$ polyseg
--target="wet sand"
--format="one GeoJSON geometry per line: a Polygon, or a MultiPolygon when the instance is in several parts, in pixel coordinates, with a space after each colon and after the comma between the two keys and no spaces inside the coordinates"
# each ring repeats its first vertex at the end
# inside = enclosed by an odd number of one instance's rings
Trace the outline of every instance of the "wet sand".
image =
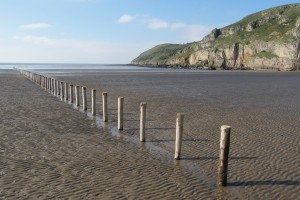
{"type": "Polygon", "coordinates": [[[66,74],[60,74],[57,78],[75,84],[88,86],[88,102],[90,102],[90,88],[97,88],[97,108],[101,119],[101,92],[108,92],[110,122],[106,125],[101,124],[101,120],[95,120],[45,92],[36,85],[14,72],[0,73],[1,89],[1,188],[0,196],[13,199],[17,196],[24,198],[55,198],[136,199],[289,199],[295,199],[300,196],[299,138],[300,128],[300,73],[207,72],[156,70],[122,72],[105,70],[106,71],[66,74]],[[217,190],[216,183],[220,127],[223,123],[232,126],[228,187],[222,190],[217,190]],[[173,162],[175,131],[175,120],[177,111],[185,113],[182,160],[173,162]],[[141,145],[138,141],[139,115],[139,104],[147,101],[147,118],[146,143],[141,145]],[[125,96],[125,131],[118,133],[116,129],[117,96],[125,96]]]}
{"type": "Polygon", "coordinates": [[[201,178],[183,168],[177,163],[170,159],[168,152],[162,154],[163,150],[153,148],[149,151],[147,145],[142,145],[129,141],[117,132],[112,132],[110,126],[99,128],[101,126],[85,114],[75,109],[70,105],[59,100],[17,73],[12,71],[1,72],[0,77],[1,86],[0,93],[1,114],[0,133],[0,198],[5,199],[212,199],[217,198],[220,193],[214,188],[209,185],[201,178]],[[157,152],[162,156],[156,157],[152,152],[157,152]]]}

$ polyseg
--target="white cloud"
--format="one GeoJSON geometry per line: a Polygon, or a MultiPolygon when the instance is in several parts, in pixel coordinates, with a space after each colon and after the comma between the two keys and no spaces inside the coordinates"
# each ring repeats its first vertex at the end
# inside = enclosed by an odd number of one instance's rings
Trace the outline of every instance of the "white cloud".
{"type": "Polygon", "coordinates": [[[51,26],[50,24],[46,23],[32,23],[30,24],[20,25],[19,28],[24,29],[30,30],[39,29],[43,29],[50,28],[51,26]]]}
{"type": "Polygon", "coordinates": [[[57,41],[53,39],[49,39],[48,37],[39,36],[27,35],[26,36],[18,37],[20,36],[15,36],[14,39],[20,40],[33,43],[34,44],[41,45],[45,45],[49,46],[56,45],[54,44],[58,42],[57,41]]]}
{"type": "Polygon", "coordinates": [[[159,19],[158,20],[157,18],[146,21],[147,27],[150,29],[158,30],[159,29],[165,29],[174,31],[181,35],[182,39],[186,42],[198,41],[202,39],[205,35],[209,34],[212,29],[212,27],[199,24],[194,24],[176,23],[172,23],[159,19]]]}
{"type": "Polygon", "coordinates": [[[9,61],[14,62],[39,62],[62,63],[116,63],[114,64],[123,63],[128,63],[142,52],[152,47],[157,44],[152,42],[142,43],[122,43],[102,41],[79,40],[63,39],[58,39],[41,36],[29,35],[23,36],[15,36],[15,45],[10,45],[8,49],[0,42],[0,61],[5,62],[9,61]]]}
{"type": "Polygon", "coordinates": [[[182,29],[187,27],[189,25],[182,23],[171,23],[164,21],[160,19],[155,18],[155,19],[148,20],[146,23],[147,23],[147,27],[151,29],[182,29]]]}
{"type": "Polygon", "coordinates": [[[133,21],[137,16],[133,16],[126,14],[122,15],[117,21],[117,22],[122,23],[128,23],[133,21]]]}
{"type": "Polygon", "coordinates": [[[180,35],[179,38],[181,38],[179,42],[187,42],[198,41],[200,40],[211,31],[213,27],[199,24],[188,24],[180,22],[170,22],[157,18],[150,18],[146,15],[130,15],[124,14],[124,15],[120,17],[117,21],[120,23],[128,23],[134,21],[134,20],[145,25],[148,28],[154,30],[170,30],[179,35],[180,35]]]}
{"type": "Polygon", "coordinates": [[[177,29],[186,28],[187,25],[183,23],[171,23],[170,26],[171,29],[177,29]]]}
{"type": "Polygon", "coordinates": [[[147,22],[147,27],[151,29],[165,29],[169,28],[170,24],[168,22],[158,19],[152,19],[147,22]]]}

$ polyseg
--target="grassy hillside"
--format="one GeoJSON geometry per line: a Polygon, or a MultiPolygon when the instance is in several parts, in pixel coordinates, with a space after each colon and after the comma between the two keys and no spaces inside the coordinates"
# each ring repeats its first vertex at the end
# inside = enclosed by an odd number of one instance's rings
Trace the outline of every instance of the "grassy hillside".
{"type": "MultiPolygon", "coordinates": [[[[143,53],[131,62],[134,64],[143,64],[158,65],[162,63],[167,63],[171,60],[177,59],[184,60],[187,62],[189,56],[195,52],[202,50],[202,51],[215,52],[219,51],[229,46],[232,46],[236,44],[244,45],[248,45],[256,41],[267,42],[274,41],[278,43],[290,43],[300,40],[300,4],[290,4],[269,9],[252,14],[235,23],[220,29],[214,29],[211,34],[208,35],[200,41],[186,44],[165,44],[159,45],[143,53]]],[[[252,57],[256,57],[269,59],[279,57],[271,51],[265,50],[265,52],[257,52],[258,54],[252,57]]],[[[178,63],[183,65],[187,65],[190,63],[178,63]]]]}
{"type": "Polygon", "coordinates": [[[178,52],[190,44],[162,44],[157,46],[156,46],[145,52],[140,55],[137,59],[137,61],[142,62],[147,62],[156,63],[163,60],[169,59],[169,58],[174,56],[178,52]]]}

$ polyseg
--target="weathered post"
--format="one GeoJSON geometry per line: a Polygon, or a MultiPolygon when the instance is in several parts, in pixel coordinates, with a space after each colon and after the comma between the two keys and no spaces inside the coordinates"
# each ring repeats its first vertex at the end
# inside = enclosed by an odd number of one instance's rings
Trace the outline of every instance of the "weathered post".
{"type": "Polygon", "coordinates": [[[75,86],[75,94],[76,102],[76,106],[79,106],[80,105],[79,98],[79,86],[75,86]]]}
{"type": "Polygon", "coordinates": [[[91,100],[92,102],[91,101],[92,105],[92,115],[96,115],[96,91],[97,90],[93,89],[91,91],[92,95],[91,93],[91,100]]]}
{"type": "Polygon", "coordinates": [[[58,80],[54,81],[56,82],[56,96],[59,97],[59,81],[58,80]]]}
{"type": "Polygon", "coordinates": [[[57,89],[56,86],[56,79],[54,79],[53,82],[54,92],[53,90],[53,95],[56,96],[57,89]]]}
{"type": "Polygon", "coordinates": [[[54,95],[55,88],[54,79],[52,79],[51,84],[52,88],[52,92],[50,92],[54,95]]]}
{"type": "Polygon", "coordinates": [[[45,89],[49,90],[49,77],[47,77],[47,88],[45,89]]]}
{"type": "Polygon", "coordinates": [[[52,94],[55,95],[55,79],[52,79],[52,94]]]}
{"type": "Polygon", "coordinates": [[[53,81],[51,81],[52,89],[52,93],[54,96],[55,88],[54,79],[50,79],[53,81]]]}
{"type": "Polygon", "coordinates": [[[48,90],[49,88],[48,92],[51,93],[51,88],[52,90],[51,85],[51,78],[49,78],[48,80],[49,84],[48,82],[49,86],[49,87],[48,90]]]}
{"type": "Polygon", "coordinates": [[[64,99],[64,82],[61,81],[60,84],[60,98],[62,102],[64,99]]]}
{"type": "Polygon", "coordinates": [[[83,105],[83,110],[86,111],[87,109],[87,98],[86,91],[86,87],[82,87],[82,91],[83,105]]]}
{"type": "Polygon", "coordinates": [[[44,88],[46,91],[47,85],[47,77],[44,77],[44,88]]]}
{"type": "Polygon", "coordinates": [[[141,142],[145,142],[145,130],[146,114],[146,106],[147,104],[143,102],[140,105],[140,140],[141,142]]]}
{"type": "Polygon", "coordinates": [[[124,112],[123,114],[124,110],[124,99],[123,97],[119,97],[118,100],[118,130],[123,130],[123,116],[124,112]]]}
{"type": "Polygon", "coordinates": [[[60,89],[61,91],[61,87],[59,79],[57,82],[58,89],[57,94],[58,92],[58,98],[60,98],[61,93],[60,89]]]}
{"type": "Polygon", "coordinates": [[[182,142],[183,128],[184,114],[182,113],[177,113],[176,124],[176,133],[175,150],[175,154],[174,159],[179,160],[180,158],[182,142]]]}
{"type": "Polygon", "coordinates": [[[49,89],[49,93],[52,93],[52,88],[53,90],[52,85],[52,78],[49,78],[49,87],[50,85],[49,89]]]}
{"type": "Polygon", "coordinates": [[[70,103],[73,103],[74,96],[73,93],[73,86],[74,85],[70,84],[70,103]]]}
{"type": "Polygon", "coordinates": [[[47,91],[49,86],[48,83],[48,79],[50,78],[46,77],[46,89],[47,91]]]}
{"type": "Polygon", "coordinates": [[[50,88],[49,93],[51,94],[53,89],[52,86],[53,88],[52,83],[52,78],[50,78],[50,84],[49,82],[50,88]]]}
{"type": "Polygon", "coordinates": [[[221,126],[220,148],[219,164],[218,169],[218,186],[227,186],[227,182],[228,166],[229,151],[230,145],[230,139],[231,127],[226,125],[222,125],[224,126],[221,126]]]}
{"type": "Polygon", "coordinates": [[[107,94],[108,93],[104,92],[102,94],[103,110],[103,121],[106,122],[108,121],[107,110],[108,105],[107,104],[107,94]]]}
{"type": "Polygon", "coordinates": [[[65,82],[65,100],[67,103],[68,99],[68,97],[69,93],[68,95],[69,87],[67,82],[65,82]]]}

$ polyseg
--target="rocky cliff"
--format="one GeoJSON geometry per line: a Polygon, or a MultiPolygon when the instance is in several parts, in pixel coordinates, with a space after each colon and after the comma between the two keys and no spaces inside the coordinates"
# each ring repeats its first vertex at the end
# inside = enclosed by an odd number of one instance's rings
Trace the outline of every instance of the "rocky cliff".
{"type": "Polygon", "coordinates": [[[300,57],[299,53],[300,47],[300,4],[291,4],[265,10],[248,16],[238,22],[223,28],[212,30],[210,34],[204,37],[201,41],[185,44],[165,44],[159,45],[143,53],[131,62],[131,64],[142,65],[178,67],[211,68],[236,69],[245,69],[249,68],[256,69],[263,68],[283,70],[300,70],[300,57]]]}

